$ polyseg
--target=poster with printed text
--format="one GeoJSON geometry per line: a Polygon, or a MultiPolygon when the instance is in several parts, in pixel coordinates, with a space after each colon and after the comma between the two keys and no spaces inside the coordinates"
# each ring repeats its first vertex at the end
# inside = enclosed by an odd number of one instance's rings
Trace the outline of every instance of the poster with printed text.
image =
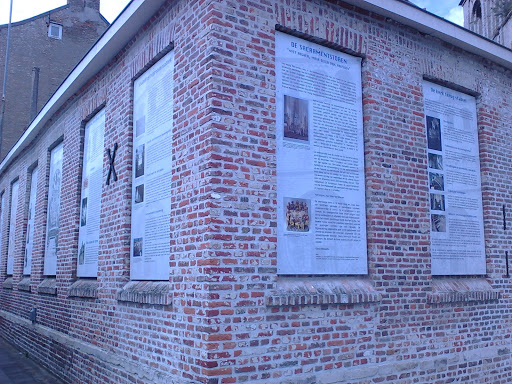
{"type": "Polygon", "coordinates": [[[430,214],[430,227],[432,270],[432,275],[486,275],[485,249],[481,182],[475,97],[429,82],[424,81],[423,88],[425,103],[425,130],[427,138],[427,156],[430,214]]]}
{"type": "Polygon", "coordinates": [[[171,200],[172,163],[173,92],[174,54],[170,52],[156,63],[134,82],[133,174],[132,179],[132,216],[131,239],[131,280],[169,280],[170,244],[170,222],[171,200]]]}
{"type": "Polygon", "coordinates": [[[84,153],[82,171],[82,184],[80,206],[80,217],[78,251],[77,260],[77,277],[97,277],[99,247],[100,225],[101,201],[102,191],[103,169],[104,136],[105,126],[105,112],[103,108],[85,125],[84,146],[84,153]]]}
{"type": "Polygon", "coordinates": [[[12,276],[14,269],[14,260],[16,244],[15,240],[16,232],[17,211],[18,205],[19,185],[19,181],[14,181],[11,186],[11,202],[9,222],[9,234],[8,243],[7,266],[7,274],[12,276]]]}
{"type": "Polygon", "coordinates": [[[278,274],[367,274],[367,252],[363,139],[362,120],[361,59],[276,31],[277,121],[277,194],[278,274]]]}
{"type": "Polygon", "coordinates": [[[63,144],[61,143],[51,150],[50,157],[50,165],[47,214],[46,233],[44,267],[44,275],[49,276],[55,276],[57,268],[57,254],[59,238],[60,222],[60,205],[61,193],[62,173],[63,151],[63,144]]]}
{"type": "Polygon", "coordinates": [[[37,185],[38,169],[37,167],[32,170],[30,178],[30,191],[28,207],[27,222],[25,245],[24,259],[23,266],[23,275],[30,275],[31,273],[32,257],[33,249],[35,214],[35,210],[37,194],[37,185]]]}

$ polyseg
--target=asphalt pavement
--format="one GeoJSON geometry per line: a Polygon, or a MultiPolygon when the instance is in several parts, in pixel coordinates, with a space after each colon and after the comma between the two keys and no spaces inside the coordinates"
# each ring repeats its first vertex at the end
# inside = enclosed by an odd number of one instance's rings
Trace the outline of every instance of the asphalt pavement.
{"type": "Polygon", "coordinates": [[[63,384],[63,382],[54,376],[34,361],[23,351],[0,337],[0,384],[63,384]]]}

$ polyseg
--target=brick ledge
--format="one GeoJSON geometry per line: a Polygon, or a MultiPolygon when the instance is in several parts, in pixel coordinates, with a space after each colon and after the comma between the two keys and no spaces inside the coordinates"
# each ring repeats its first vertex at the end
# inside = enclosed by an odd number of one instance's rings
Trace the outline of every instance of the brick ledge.
{"type": "Polygon", "coordinates": [[[56,278],[54,277],[47,277],[41,282],[37,288],[37,292],[40,293],[52,295],[56,295],[57,293],[56,278]]]}
{"type": "Polygon", "coordinates": [[[14,277],[10,276],[6,278],[3,283],[2,286],[4,289],[13,289],[13,278],[14,277]]]}
{"type": "Polygon", "coordinates": [[[124,286],[118,293],[118,300],[124,302],[130,302],[146,304],[163,305],[172,305],[171,288],[171,284],[167,281],[131,281],[124,286]]]}
{"type": "Polygon", "coordinates": [[[493,289],[489,282],[482,278],[446,278],[438,279],[434,278],[432,281],[432,293],[428,295],[428,302],[434,304],[442,303],[465,302],[478,301],[482,302],[495,301],[501,299],[501,293],[493,289]]]}
{"type": "Polygon", "coordinates": [[[30,276],[25,276],[18,284],[18,290],[30,292],[31,290],[31,280],[30,276]]]}
{"type": "Polygon", "coordinates": [[[313,305],[330,304],[353,304],[373,302],[377,302],[381,300],[381,294],[377,292],[369,280],[361,278],[331,277],[279,277],[275,289],[266,301],[267,306],[313,305]]]}
{"type": "Polygon", "coordinates": [[[70,286],[68,290],[68,297],[98,298],[98,293],[97,291],[98,287],[98,283],[96,279],[79,279],[70,286]]]}

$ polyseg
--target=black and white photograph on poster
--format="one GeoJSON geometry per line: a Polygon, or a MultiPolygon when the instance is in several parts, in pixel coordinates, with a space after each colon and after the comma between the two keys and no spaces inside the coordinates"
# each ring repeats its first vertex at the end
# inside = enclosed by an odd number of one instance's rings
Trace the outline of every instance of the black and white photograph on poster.
{"type": "Polygon", "coordinates": [[[47,252],[50,257],[56,257],[58,241],[58,237],[54,235],[53,237],[51,233],[50,234],[49,238],[48,236],[47,247],[47,252]]]}
{"type": "Polygon", "coordinates": [[[431,216],[432,232],[446,232],[446,215],[432,214],[431,216]]]}
{"type": "Polygon", "coordinates": [[[284,198],[285,213],[286,223],[286,227],[287,231],[300,232],[310,232],[311,200],[307,199],[289,198],[284,198]]]}
{"type": "Polygon", "coordinates": [[[143,242],[143,238],[142,237],[140,238],[135,238],[133,241],[133,257],[141,257],[142,255],[143,242]]]}
{"type": "Polygon", "coordinates": [[[439,118],[432,117],[430,116],[426,116],[427,133],[428,143],[428,147],[429,149],[441,151],[442,149],[441,126],[439,118]]]}
{"type": "Polygon", "coordinates": [[[429,172],[429,181],[430,189],[441,191],[444,191],[444,176],[441,174],[433,172],[429,172]]]}
{"type": "Polygon", "coordinates": [[[285,138],[305,141],[309,141],[308,111],[308,101],[285,95],[284,96],[284,136],[285,138]]]}
{"type": "Polygon", "coordinates": [[[29,244],[31,241],[31,236],[30,238],[32,231],[31,233],[31,228],[30,224],[27,224],[27,231],[26,244],[29,244]]]}
{"type": "Polygon", "coordinates": [[[80,224],[81,226],[85,226],[87,223],[87,197],[86,197],[82,199],[81,208],[81,217],[80,224]]]}
{"type": "Polygon", "coordinates": [[[141,203],[144,201],[144,184],[142,184],[135,187],[135,196],[134,200],[136,204],[141,203]]]}
{"type": "Polygon", "coordinates": [[[136,148],[135,161],[135,177],[137,178],[144,175],[145,157],[145,145],[143,144],[136,148]]]}
{"type": "Polygon", "coordinates": [[[444,211],[445,211],[445,200],[444,195],[438,194],[430,194],[430,204],[431,210],[444,211]]]}
{"type": "Polygon", "coordinates": [[[79,252],[79,256],[78,259],[79,265],[83,265],[84,264],[85,254],[85,244],[83,241],[80,246],[79,252]]]}
{"type": "Polygon", "coordinates": [[[428,153],[428,167],[430,168],[439,170],[443,170],[443,159],[442,155],[440,155],[432,153],[428,153]]]}
{"type": "Polygon", "coordinates": [[[143,134],[145,133],[145,125],[146,121],[145,120],[145,116],[143,116],[138,119],[137,120],[135,126],[136,124],[136,137],[138,137],[143,134]]]}

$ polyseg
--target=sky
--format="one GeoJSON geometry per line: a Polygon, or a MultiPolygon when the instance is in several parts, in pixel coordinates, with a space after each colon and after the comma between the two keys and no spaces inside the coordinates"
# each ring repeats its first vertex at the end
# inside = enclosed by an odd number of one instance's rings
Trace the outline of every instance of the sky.
{"type": "MultiPolygon", "coordinates": [[[[12,20],[13,22],[22,20],[43,13],[47,11],[61,6],[67,4],[67,0],[13,0],[13,9],[12,20]]],[[[129,0],[100,0],[100,13],[111,23],[124,8],[128,4],[129,0]]],[[[0,24],[7,24],[9,19],[10,0],[0,0],[0,24]]]]}
{"type": "Polygon", "coordinates": [[[460,0],[411,0],[411,2],[420,7],[425,9],[430,12],[442,17],[459,25],[463,25],[463,16],[462,7],[458,5],[460,2],[460,0]]]}
{"type": "MultiPolygon", "coordinates": [[[[13,22],[25,19],[40,14],[49,10],[66,4],[68,0],[13,0],[13,22]]],[[[422,8],[426,8],[427,11],[431,12],[458,24],[463,25],[463,20],[462,7],[458,6],[460,0],[412,0],[410,1],[422,8]]],[[[111,23],[125,7],[129,0],[101,0],[101,6],[100,11],[105,18],[111,23]]],[[[0,0],[0,24],[8,24],[10,0],[0,0]]]]}

